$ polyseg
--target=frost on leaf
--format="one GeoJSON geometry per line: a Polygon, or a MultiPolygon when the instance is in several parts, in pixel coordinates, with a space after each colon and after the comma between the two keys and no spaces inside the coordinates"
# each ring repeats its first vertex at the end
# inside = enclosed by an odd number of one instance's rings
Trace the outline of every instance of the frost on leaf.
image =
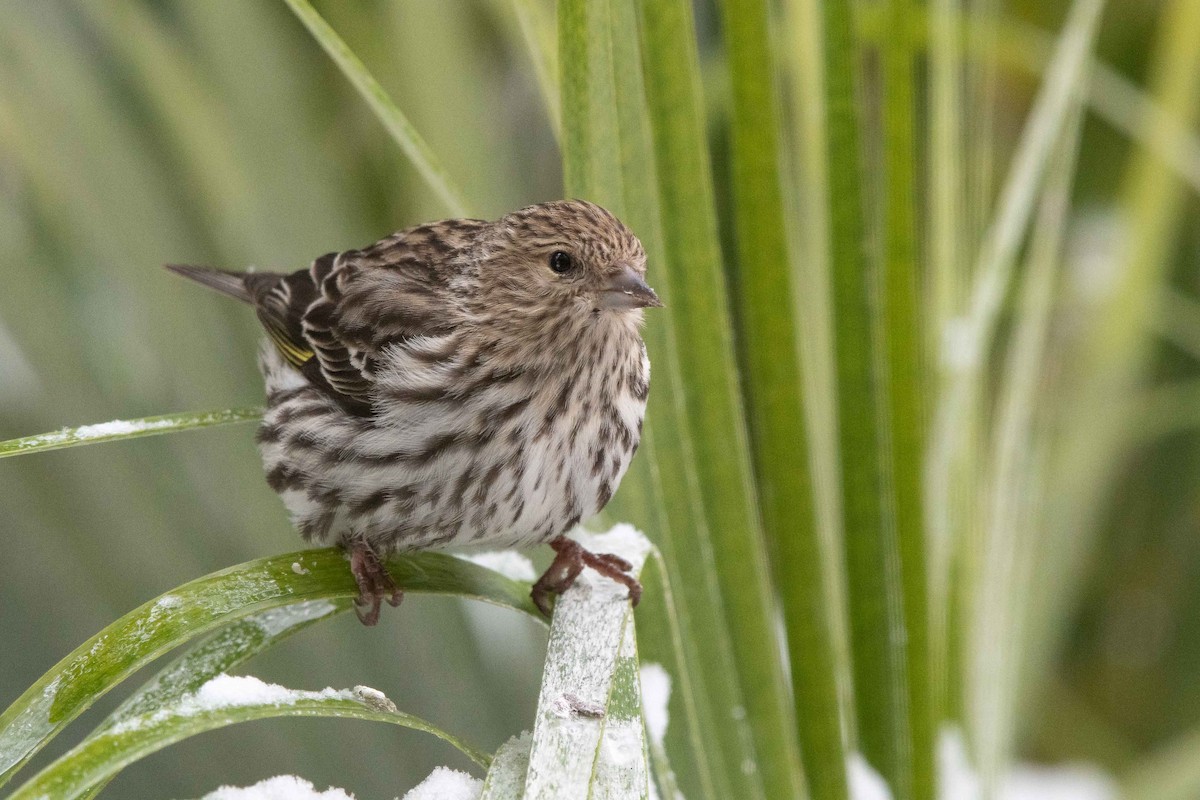
{"type": "Polygon", "coordinates": [[[480,800],[508,800],[525,797],[525,777],[528,767],[532,736],[527,730],[516,737],[512,737],[499,748],[494,758],[485,780],[480,800]]]}
{"type": "Polygon", "coordinates": [[[0,774],[21,762],[54,728],[54,724],[50,720],[50,713],[56,698],[62,677],[55,679],[45,687],[40,696],[28,704],[24,711],[7,726],[0,731],[0,774]]]}
{"type": "MultiPolygon", "coordinates": [[[[587,568],[555,605],[525,788],[526,798],[644,796],[647,786],[633,620],[626,587],[587,568]]],[[[613,553],[630,562],[637,575],[650,549],[649,541],[630,525],[618,525],[605,535],[576,530],[571,536],[592,553],[613,553]]]]}
{"type": "Polygon", "coordinates": [[[299,602],[262,612],[251,618],[267,636],[277,636],[296,626],[334,613],[338,609],[332,602],[322,599],[299,602]]]}

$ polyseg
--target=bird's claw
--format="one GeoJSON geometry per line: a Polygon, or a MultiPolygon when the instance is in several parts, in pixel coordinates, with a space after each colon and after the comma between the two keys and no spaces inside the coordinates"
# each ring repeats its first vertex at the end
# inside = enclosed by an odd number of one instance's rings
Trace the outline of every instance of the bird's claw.
{"type": "Polygon", "coordinates": [[[403,599],[403,592],[396,584],[374,550],[366,542],[359,540],[350,546],[350,557],[351,569],[360,592],[354,601],[355,614],[364,626],[374,626],[378,622],[381,606],[381,601],[385,599],[393,608],[399,606],[403,599]]]}
{"type": "Polygon", "coordinates": [[[534,603],[545,616],[551,616],[552,610],[551,596],[560,595],[572,586],[580,573],[585,566],[627,587],[632,604],[636,606],[641,598],[642,586],[636,578],[629,574],[633,567],[631,563],[617,555],[608,553],[592,553],[573,540],[564,535],[551,541],[550,546],[556,551],[556,557],[550,566],[534,585],[530,594],[534,603]]]}

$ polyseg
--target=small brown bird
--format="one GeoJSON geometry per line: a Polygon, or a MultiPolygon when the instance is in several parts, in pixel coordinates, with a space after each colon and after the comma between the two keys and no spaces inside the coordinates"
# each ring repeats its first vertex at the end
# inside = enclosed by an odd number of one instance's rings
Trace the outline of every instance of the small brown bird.
{"type": "Polygon", "coordinates": [[[604,208],[577,199],[530,206],[493,221],[454,219],[420,225],[394,234],[365,248],[321,256],[307,269],[288,274],[228,271],[171,264],[168,269],[253,305],[268,336],[259,356],[269,406],[257,435],[270,487],[280,494],[302,536],[313,542],[335,542],[347,550],[360,593],[355,607],[363,624],[376,624],[382,598],[397,606],[402,596],[381,561],[390,552],[451,547],[520,547],[549,542],[556,552],[555,561],[532,589],[534,602],[549,615],[549,597],[568,588],[585,565],[626,584],[635,603],[642,592],[627,563],[614,555],[589,553],[563,533],[603,508],[613,495],[639,443],[649,384],[649,361],[639,332],[643,308],[662,305],[644,279],[646,256],[636,235],[604,208]]]}

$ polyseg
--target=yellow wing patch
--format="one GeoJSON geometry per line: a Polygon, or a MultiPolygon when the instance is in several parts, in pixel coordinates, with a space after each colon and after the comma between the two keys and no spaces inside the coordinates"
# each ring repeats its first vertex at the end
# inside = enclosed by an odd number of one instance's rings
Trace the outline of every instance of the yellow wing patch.
{"type": "Polygon", "coordinates": [[[315,356],[313,351],[298,345],[292,340],[282,328],[273,322],[265,322],[264,328],[278,349],[288,362],[297,367],[301,366],[315,356]]]}

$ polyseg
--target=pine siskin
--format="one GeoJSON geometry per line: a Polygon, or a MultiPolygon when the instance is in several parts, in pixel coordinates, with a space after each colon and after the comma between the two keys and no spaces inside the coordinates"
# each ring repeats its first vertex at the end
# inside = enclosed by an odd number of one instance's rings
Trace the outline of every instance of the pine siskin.
{"type": "Polygon", "coordinates": [[[257,436],[270,487],[280,494],[301,534],[309,541],[338,543],[348,551],[360,594],[355,608],[364,624],[376,624],[382,598],[397,606],[402,596],[380,559],[391,552],[449,547],[515,547],[549,542],[558,555],[534,588],[533,599],[548,615],[550,595],[566,590],[586,564],[626,584],[635,603],[642,590],[622,558],[589,552],[562,534],[609,502],[638,446],[649,385],[649,363],[639,331],[644,307],[662,305],[645,280],[645,254],[636,236],[607,210],[584,201],[560,201],[527,207],[492,222],[470,219],[445,220],[403,230],[363,249],[323,255],[307,269],[289,274],[227,271],[169,264],[168,269],[251,304],[269,337],[259,353],[269,406],[257,436]]]}

